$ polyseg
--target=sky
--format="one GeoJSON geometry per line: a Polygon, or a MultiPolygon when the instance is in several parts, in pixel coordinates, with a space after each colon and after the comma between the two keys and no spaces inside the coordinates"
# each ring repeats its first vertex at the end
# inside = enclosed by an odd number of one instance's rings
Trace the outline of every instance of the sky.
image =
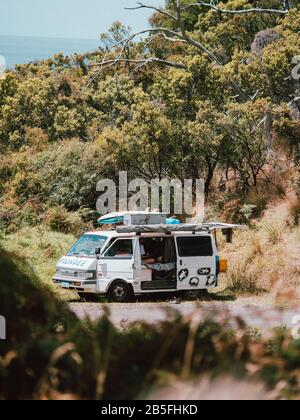
{"type": "MultiPolygon", "coordinates": [[[[0,35],[48,37],[84,39],[98,39],[100,34],[107,31],[113,22],[118,20],[127,25],[131,26],[134,31],[143,30],[148,24],[148,20],[152,12],[148,10],[128,11],[123,9],[126,7],[132,7],[136,5],[137,0],[0,0],[0,35]]],[[[164,4],[164,0],[144,0],[147,5],[158,6],[164,4]]]]}

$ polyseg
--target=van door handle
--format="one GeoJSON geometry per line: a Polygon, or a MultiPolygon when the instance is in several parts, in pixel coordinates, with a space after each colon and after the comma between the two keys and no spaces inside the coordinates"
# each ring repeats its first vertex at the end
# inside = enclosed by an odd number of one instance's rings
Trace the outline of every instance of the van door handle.
{"type": "Polygon", "coordinates": [[[184,265],[183,264],[183,261],[181,259],[180,261],[180,266],[184,265]]]}

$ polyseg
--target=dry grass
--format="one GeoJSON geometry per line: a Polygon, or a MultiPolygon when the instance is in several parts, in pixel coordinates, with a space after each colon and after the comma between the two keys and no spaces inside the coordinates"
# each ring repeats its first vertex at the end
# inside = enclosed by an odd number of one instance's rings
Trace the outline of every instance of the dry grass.
{"type": "Polygon", "coordinates": [[[224,245],[222,255],[226,256],[230,262],[230,268],[225,278],[225,286],[237,294],[246,294],[251,295],[261,293],[264,291],[272,294],[280,303],[289,302],[300,299],[300,264],[299,260],[300,250],[300,228],[292,223],[291,205],[283,201],[265,213],[265,217],[255,223],[252,229],[236,234],[233,244],[228,245],[224,245]]]}

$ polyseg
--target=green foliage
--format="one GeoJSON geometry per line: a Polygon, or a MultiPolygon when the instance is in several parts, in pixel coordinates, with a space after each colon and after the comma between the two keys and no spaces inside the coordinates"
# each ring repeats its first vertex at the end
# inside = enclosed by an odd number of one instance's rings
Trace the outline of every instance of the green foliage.
{"type": "Polygon", "coordinates": [[[281,331],[275,333],[267,339],[249,333],[240,327],[239,334],[235,334],[225,325],[208,320],[192,325],[175,314],[173,318],[156,325],[138,324],[129,325],[123,332],[116,328],[106,316],[94,324],[89,321],[81,323],[69,310],[65,304],[58,302],[50,292],[37,286],[38,280],[23,262],[0,250],[0,302],[1,312],[7,319],[7,340],[0,341],[0,399],[31,399],[86,398],[90,399],[123,400],[145,397],[154,386],[162,383],[166,384],[180,377],[190,380],[203,377],[230,374],[236,377],[243,376],[250,379],[262,379],[271,390],[275,390],[274,398],[295,398],[299,396],[298,365],[300,347],[298,340],[293,340],[287,332],[281,331]],[[192,336],[193,351],[190,353],[192,336]]]}
{"type": "Polygon", "coordinates": [[[128,25],[128,27],[124,26],[121,22],[118,21],[114,22],[110,28],[107,33],[100,34],[100,38],[102,42],[106,48],[109,48],[115,44],[123,40],[129,36],[131,32],[131,29],[128,25]]]}
{"type": "Polygon", "coordinates": [[[28,153],[24,151],[22,161],[11,162],[18,167],[10,169],[16,171],[15,176],[10,179],[10,187],[15,198],[19,204],[23,204],[29,200],[34,198],[41,202],[47,202],[52,205],[63,205],[70,210],[77,210],[86,205],[94,208],[97,195],[96,190],[96,184],[100,176],[104,173],[106,160],[105,156],[101,153],[101,149],[94,144],[86,144],[75,141],[65,143],[61,143],[57,146],[50,147],[43,151],[32,156],[28,153]]]}
{"type": "MultiPolygon", "coordinates": [[[[63,208],[73,213],[85,208],[94,211],[97,197],[96,184],[99,179],[108,178],[116,179],[117,170],[127,170],[130,178],[141,177],[147,180],[159,177],[204,178],[207,200],[224,193],[243,195],[244,204],[252,204],[249,195],[260,192],[262,187],[273,182],[270,174],[276,172],[275,159],[270,160],[271,153],[287,153],[299,164],[299,122],[288,104],[295,93],[295,84],[291,77],[293,57],[300,54],[298,38],[299,9],[293,9],[286,15],[252,13],[239,15],[215,12],[204,6],[187,8],[183,15],[183,24],[189,35],[201,42],[218,57],[219,64],[213,63],[195,47],[184,44],[168,42],[160,37],[149,42],[149,38],[129,43],[124,50],[125,57],[133,59],[155,55],[161,58],[180,62],[187,66],[185,70],[165,67],[145,66],[133,72],[130,63],[103,71],[99,76],[88,71],[88,62],[99,62],[105,57],[112,60],[116,55],[107,49],[130,34],[130,30],[117,21],[101,38],[106,46],[95,53],[68,57],[59,54],[48,60],[17,66],[15,72],[7,73],[0,81],[0,226],[6,229],[43,223],[52,208],[63,208]]],[[[257,7],[280,7],[280,0],[265,1],[231,0],[217,4],[230,9],[257,7]]],[[[174,22],[167,16],[154,13],[151,19],[153,27],[163,26],[174,29],[174,22]]],[[[175,14],[174,1],[166,1],[166,10],[175,14]]],[[[265,203],[257,205],[254,215],[259,214],[265,203]]],[[[182,0],[183,5],[190,6],[191,0],[182,0]]]]}
{"type": "Polygon", "coordinates": [[[65,208],[61,206],[62,207],[51,207],[46,213],[44,217],[44,222],[47,227],[54,231],[66,233],[81,233],[89,227],[83,223],[79,213],[72,213],[68,212],[65,208]]]}
{"type": "Polygon", "coordinates": [[[0,236],[1,246],[8,252],[16,256],[30,267],[30,270],[38,276],[37,285],[42,285],[53,292],[58,297],[63,300],[77,299],[77,294],[74,292],[65,291],[51,283],[51,279],[55,273],[56,262],[61,258],[61,256],[66,254],[81,233],[77,232],[78,236],[71,234],[66,234],[59,232],[53,231],[43,225],[32,227],[19,227],[17,232],[0,236]]]}

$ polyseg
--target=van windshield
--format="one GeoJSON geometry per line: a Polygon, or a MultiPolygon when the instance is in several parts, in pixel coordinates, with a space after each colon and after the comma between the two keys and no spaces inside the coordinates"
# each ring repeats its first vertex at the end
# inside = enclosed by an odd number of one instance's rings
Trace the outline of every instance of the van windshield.
{"type": "Polygon", "coordinates": [[[91,256],[95,255],[96,248],[98,248],[102,249],[107,239],[107,237],[105,236],[91,235],[84,235],[73,245],[68,254],[68,256],[76,256],[78,255],[91,256]]]}

